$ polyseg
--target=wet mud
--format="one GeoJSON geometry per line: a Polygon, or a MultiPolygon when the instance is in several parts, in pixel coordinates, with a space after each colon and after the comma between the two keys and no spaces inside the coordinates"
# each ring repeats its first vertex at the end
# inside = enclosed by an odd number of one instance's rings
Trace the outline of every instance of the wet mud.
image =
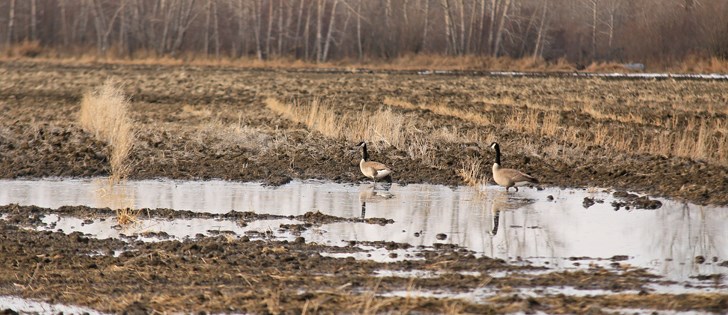
{"type": "MultiPolygon", "coordinates": [[[[53,209],[5,204],[0,209],[0,295],[12,295],[91,307],[104,312],[141,313],[186,311],[272,313],[365,313],[400,312],[493,314],[514,312],[579,313],[599,314],[621,309],[692,310],[721,313],[728,309],[728,293],[655,294],[649,286],[667,281],[615,261],[611,268],[593,267],[587,271],[538,273],[545,268],[480,257],[467,250],[443,243],[418,253],[416,258],[386,262],[330,257],[326,253],[359,253],[364,245],[390,251],[390,258],[412,245],[389,242],[353,242],[341,247],[310,243],[301,237],[291,241],[265,238],[265,231],[248,235],[234,235],[221,231],[179,241],[161,233],[142,235],[158,241],[144,242],[131,239],[97,239],[84,234],[36,230],[48,214],[78,217],[85,220],[113,219],[116,209],[70,206],[53,209]],[[523,290],[565,287],[601,292],[589,295],[553,294],[523,295],[523,290]],[[420,270],[434,273],[434,277],[376,276],[379,270],[405,271],[420,270]],[[485,295],[469,299],[419,295],[415,292],[470,293],[481,290],[485,295]]],[[[285,101],[325,98],[333,102],[341,114],[371,113],[383,107],[388,96],[414,103],[445,104],[475,111],[482,110],[481,96],[536,103],[556,102],[585,95],[594,99],[622,98],[669,93],[674,102],[695,101],[689,95],[702,95],[712,102],[725,103],[727,82],[628,81],[566,78],[499,78],[472,76],[419,76],[414,73],[337,73],[252,69],[224,69],[215,67],[86,65],[2,61],[0,65],[0,178],[85,177],[109,175],[110,146],[81,129],[76,119],[82,94],[110,78],[118,81],[131,101],[137,141],[130,155],[132,179],[218,179],[262,182],[276,187],[295,179],[322,179],[338,182],[368,182],[358,170],[359,153],[350,148],[356,143],[329,138],[283,118],[266,108],[264,100],[270,97],[285,101]],[[560,86],[560,90],[546,90],[540,86],[560,86]]],[[[504,130],[496,125],[486,126],[419,108],[392,108],[429,134],[444,127],[506,143],[528,139],[530,148],[504,150],[504,163],[537,176],[545,187],[606,187],[620,191],[636,191],[653,197],[616,193],[615,209],[659,209],[658,195],[703,204],[728,205],[728,166],[713,161],[626,152],[599,146],[574,147],[550,138],[504,130]],[[561,145],[559,152],[545,149],[561,145]]],[[[459,185],[466,183],[458,172],[466,156],[489,162],[495,159],[486,142],[443,141],[431,143],[432,161],[411,158],[404,150],[382,145],[370,152],[373,158],[394,168],[397,184],[425,183],[459,185]]],[[[142,209],[145,216],[162,219],[207,218],[245,222],[292,217],[233,211],[218,215],[166,209],[142,209]]],[[[305,223],[278,226],[294,235],[314,226],[334,222],[353,222],[377,225],[391,224],[388,218],[340,218],[313,211],[293,218],[305,223]]],[[[560,113],[565,122],[586,128],[597,123],[628,129],[631,124],[608,119],[600,121],[576,112],[560,113]]],[[[679,113],[696,118],[726,119],[726,111],[679,113]]],[[[498,106],[490,110],[497,121],[507,121],[515,112],[498,106]]],[[[647,108],[640,115],[668,119],[670,110],[647,108]]],[[[600,200],[583,200],[586,208],[600,200]]]]}
{"type": "MultiPolygon", "coordinates": [[[[203,236],[182,240],[167,240],[163,238],[156,242],[140,242],[118,239],[96,239],[77,232],[69,233],[32,230],[42,224],[36,219],[48,214],[80,215],[104,213],[109,210],[83,207],[54,209],[12,205],[0,208],[0,215],[11,217],[0,222],[0,293],[41,299],[51,303],[70,303],[109,312],[146,313],[157,311],[191,311],[268,313],[331,312],[448,312],[489,313],[545,311],[551,313],[568,313],[624,307],[646,306],[657,309],[717,311],[725,308],[728,296],[716,294],[682,294],[678,296],[654,294],[648,285],[666,282],[642,270],[617,265],[612,269],[596,267],[583,271],[542,273],[548,269],[527,264],[516,265],[497,259],[477,257],[467,250],[450,246],[419,252],[416,259],[385,263],[366,260],[327,257],[326,253],[354,253],[362,250],[357,245],[374,246],[394,251],[410,245],[387,242],[351,243],[340,248],[297,241],[292,242],[250,237],[203,236]],[[550,288],[570,287],[576,290],[601,290],[601,296],[572,297],[561,295],[524,298],[518,290],[543,290],[550,288]],[[481,289],[489,293],[479,299],[471,300],[417,297],[415,292],[469,292],[481,289]],[[407,272],[418,269],[433,275],[425,277],[398,276],[396,272],[407,272]],[[413,296],[385,296],[386,292],[412,292],[413,296]],[[383,270],[391,271],[393,275],[377,276],[383,270]]],[[[183,211],[163,210],[150,215],[164,217],[184,217],[190,214],[183,211]]],[[[310,219],[314,225],[333,218],[310,219]]]]}

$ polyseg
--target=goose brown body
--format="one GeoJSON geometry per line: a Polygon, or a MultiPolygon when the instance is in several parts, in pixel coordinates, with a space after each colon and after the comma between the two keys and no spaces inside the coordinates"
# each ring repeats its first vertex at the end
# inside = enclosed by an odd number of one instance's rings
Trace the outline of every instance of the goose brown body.
{"type": "Polygon", "coordinates": [[[500,151],[498,143],[494,142],[490,145],[496,152],[496,160],[492,167],[493,177],[494,181],[499,185],[505,187],[507,192],[510,187],[514,187],[517,192],[518,190],[518,186],[531,183],[534,184],[538,184],[539,182],[536,178],[515,169],[503,168],[500,165],[500,151]]]}

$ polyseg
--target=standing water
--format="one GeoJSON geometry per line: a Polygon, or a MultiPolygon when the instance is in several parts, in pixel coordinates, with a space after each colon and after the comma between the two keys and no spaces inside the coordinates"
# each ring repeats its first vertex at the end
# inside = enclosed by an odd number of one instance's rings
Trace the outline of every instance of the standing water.
{"type": "MultiPolygon", "coordinates": [[[[259,184],[221,181],[184,181],[162,180],[128,181],[110,189],[105,179],[60,179],[56,180],[0,180],[0,204],[14,203],[52,208],[70,205],[118,208],[165,208],[214,213],[226,213],[232,210],[277,215],[299,215],[313,211],[344,218],[369,217],[392,219],[395,223],[383,225],[350,222],[326,224],[304,234],[306,240],[331,245],[342,245],[349,241],[390,241],[430,247],[437,243],[453,244],[474,251],[479,254],[511,261],[525,260],[559,269],[568,269],[590,264],[607,265],[616,261],[638,267],[644,267],[669,279],[681,281],[700,275],[725,274],[728,268],[717,264],[728,259],[728,208],[708,207],[661,199],[662,206],[655,210],[617,209],[610,204],[619,200],[606,191],[549,188],[542,190],[523,188],[516,192],[493,186],[477,188],[420,184],[387,186],[367,184],[355,185],[313,181],[295,181],[279,187],[270,187],[259,184]],[[598,201],[589,206],[584,204],[585,197],[598,201]]],[[[232,222],[198,219],[173,220],[149,219],[138,228],[143,231],[166,232],[175,237],[181,238],[213,230],[230,230],[239,234],[245,229],[278,229],[278,224],[296,220],[253,221],[243,228],[232,222]]],[[[100,237],[118,237],[120,232],[112,228],[113,220],[97,221],[91,224],[81,224],[82,218],[64,218],[56,216],[48,219],[68,233],[77,230],[100,237]]],[[[282,231],[278,237],[291,237],[282,231]]]]}

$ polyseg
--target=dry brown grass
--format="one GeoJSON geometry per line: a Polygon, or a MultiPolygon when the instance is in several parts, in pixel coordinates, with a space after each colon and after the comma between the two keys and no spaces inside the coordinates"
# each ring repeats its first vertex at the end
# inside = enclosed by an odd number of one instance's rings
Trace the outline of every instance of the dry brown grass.
{"type": "Polygon", "coordinates": [[[482,159],[468,156],[462,161],[462,167],[458,169],[458,173],[463,179],[466,184],[472,186],[477,187],[485,184],[488,182],[488,178],[482,174],[488,174],[487,163],[484,163],[482,159]]]}
{"type": "Polygon", "coordinates": [[[604,62],[600,61],[598,62],[594,62],[586,67],[585,71],[589,72],[602,73],[612,73],[616,72],[619,73],[628,72],[632,72],[624,67],[623,63],[608,62],[604,62]]]}
{"type": "Polygon", "coordinates": [[[221,154],[231,147],[245,148],[252,151],[262,154],[275,149],[283,145],[286,141],[280,138],[274,130],[264,129],[260,127],[254,127],[237,123],[229,124],[223,123],[220,119],[214,118],[201,126],[193,139],[199,144],[207,146],[217,154],[221,154]]]}
{"type": "Polygon", "coordinates": [[[723,58],[723,59],[715,57],[702,57],[695,55],[686,57],[682,62],[674,63],[668,63],[664,66],[666,70],[684,73],[728,73],[728,59],[723,58]]]}
{"type": "Polygon", "coordinates": [[[377,150],[390,146],[406,151],[410,158],[419,159],[426,165],[437,166],[435,162],[436,149],[434,144],[439,141],[451,142],[472,140],[476,136],[471,134],[465,135],[454,129],[417,126],[417,117],[396,113],[390,108],[380,108],[375,111],[368,111],[364,109],[360,113],[352,115],[344,114],[338,114],[333,110],[334,105],[329,102],[316,99],[308,103],[295,102],[289,106],[273,98],[269,98],[265,102],[269,109],[287,119],[305,125],[308,129],[320,132],[326,137],[354,142],[364,140],[368,141],[371,147],[377,150]]]}
{"type": "MultiPolygon", "coordinates": [[[[582,149],[595,145],[606,147],[620,152],[643,153],[665,156],[674,156],[709,161],[728,166],[728,123],[724,118],[698,119],[685,114],[674,113],[667,119],[647,119],[640,110],[646,110],[631,102],[620,104],[606,102],[590,97],[572,95],[559,107],[547,106],[525,100],[528,106],[519,106],[510,98],[488,99],[478,98],[474,101],[486,103],[486,107],[480,110],[465,110],[443,103],[414,105],[407,102],[390,98],[385,101],[388,105],[404,108],[417,108],[431,111],[436,114],[458,118],[482,126],[494,126],[494,113],[490,111],[493,107],[505,105],[499,109],[511,111],[504,122],[505,129],[515,132],[551,138],[573,144],[582,149]],[[586,125],[573,125],[573,122],[566,121],[561,117],[573,117],[575,111],[588,115],[594,122],[586,125]]],[[[700,112],[710,112],[711,108],[705,107],[699,110],[694,109],[685,113],[700,112]]],[[[529,143],[518,143],[524,147],[529,143]]],[[[467,176],[463,176],[467,181],[471,181],[467,176]]]]}
{"type": "Polygon", "coordinates": [[[140,209],[124,208],[115,210],[118,224],[122,226],[126,226],[137,222],[137,219],[141,211],[140,209]]]}
{"type": "Polygon", "coordinates": [[[385,98],[384,103],[391,106],[407,109],[418,109],[428,110],[436,114],[453,117],[483,125],[488,125],[492,124],[492,118],[483,114],[459,109],[443,104],[421,104],[415,105],[406,101],[389,98],[385,98]]]}
{"type": "Polygon", "coordinates": [[[296,101],[291,106],[272,98],[265,99],[266,106],[271,110],[287,119],[307,126],[309,129],[317,131],[328,137],[335,138],[346,138],[347,134],[343,132],[342,119],[329,107],[322,104],[320,99],[314,99],[309,105],[296,101]]]}
{"type": "Polygon", "coordinates": [[[34,41],[26,40],[14,45],[13,45],[8,48],[6,53],[11,57],[17,57],[34,58],[42,54],[44,50],[39,41],[34,41]]]}
{"type": "Polygon", "coordinates": [[[419,107],[407,101],[406,101],[386,96],[383,101],[384,104],[390,106],[397,107],[405,109],[416,109],[419,107]]]}
{"type": "MultiPolygon", "coordinates": [[[[225,56],[216,57],[194,52],[180,52],[176,57],[161,55],[154,51],[139,49],[130,56],[118,47],[111,47],[104,56],[97,53],[95,47],[79,47],[63,48],[43,47],[36,41],[25,41],[14,45],[0,52],[0,59],[34,58],[46,62],[93,64],[99,63],[133,65],[183,65],[289,69],[314,68],[335,68],[354,71],[361,68],[380,70],[482,70],[505,71],[570,72],[575,70],[575,64],[563,58],[551,61],[531,57],[515,58],[504,56],[499,57],[470,55],[452,56],[437,54],[408,54],[393,58],[347,58],[325,62],[308,61],[287,57],[276,57],[265,60],[260,60],[252,56],[235,57],[225,56]]],[[[709,73],[728,73],[728,60],[715,57],[693,55],[680,60],[646,60],[649,72],[709,73]]],[[[598,61],[588,65],[586,70],[592,72],[629,72],[621,63],[598,61]]]]}
{"type": "Polygon", "coordinates": [[[79,117],[80,124],[85,130],[92,133],[98,138],[108,143],[111,148],[111,156],[110,160],[112,180],[117,181],[126,177],[132,169],[128,156],[133,147],[135,140],[135,134],[132,120],[128,115],[130,103],[121,90],[112,81],[108,81],[94,91],[87,92],[82,99],[79,117]]]}
{"type": "Polygon", "coordinates": [[[303,124],[309,129],[317,131],[330,138],[343,139],[350,141],[359,141],[363,139],[371,142],[376,147],[378,143],[384,143],[391,146],[404,147],[407,139],[406,131],[413,129],[407,122],[404,115],[395,113],[390,108],[381,108],[372,113],[363,111],[359,114],[351,115],[339,115],[333,110],[334,106],[332,103],[316,99],[308,103],[304,103],[297,101],[290,105],[285,104],[275,99],[269,98],[265,102],[268,108],[289,120],[303,124]]]}

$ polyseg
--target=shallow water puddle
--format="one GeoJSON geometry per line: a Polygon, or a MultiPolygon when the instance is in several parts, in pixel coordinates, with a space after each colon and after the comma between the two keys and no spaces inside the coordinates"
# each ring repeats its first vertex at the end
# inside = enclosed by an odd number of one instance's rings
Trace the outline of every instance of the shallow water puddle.
{"type": "Polygon", "coordinates": [[[52,304],[40,301],[10,296],[0,296],[0,307],[2,310],[9,309],[22,314],[105,314],[88,308],[58,304],[52,304]]]}
{"type": "Polygon", "coordinates": [[[136,236],[142,241],[158,241],[172,238],[181,239],[193,237],[199,234],[205,235],[218,234],[243,234],[249,231],[263,231],[276,230],[282,224],[301,223],[294,220],[281,219],[273,220],[262,220],[246,222],[244,226],[237,222],[229,220],[207,219],[199,218],[167,220],[163,219],[142,219],[121,228],[113,217],[102,219],[86,220],[79,218],[52,214],[45,216],[42,220],[46,225],[46,229],[56,231],[60,230],[69,233],[78,231],[101,239],[108,238],[118,238],[136,236]]]}
{"type": "MultiPolygon", "coordinates": [[[[340,246],[349,241],[391,241],[429,248],[438,244],[454,244],[487,256],[513,261],[524,260],[558,269],[583,268],[590,265],[610,266],[618,264],[649,268],[653,272],[674,280],[688,280],[699,275],[727,274],[728,268],[718,265],[728,259],[728,208],[707,207],[661,199],[662,207],[656,210],[616,210],[610,203],[621,200],[608,192],[552,188],[541,190],[525,188],[507,193],[500,187],[488,186],[480,189],[421,184],[384,186],[341,184],[313,181],[295,181],[279,187],[267,187],[260,184],[219,181],[178,181],[160,180],[130,181],[111,189],[104,179],[89,180],[46,180],[36,181],[8,180],[0,181],[0,204],[15,203],[53,208],[68,205],[84,205],[95,207],[167,208],[225,214],[232,210],[278,215],[301,215],[312,210],[339,217],[374,217],[391,219],[395,222],[384,226],[362,223],[335,223],[312,227],[300,233],[307,241],[340,246]],[[598,201],[586,209],[584,204],[585,196],[598,201]]],[[[115,230],[113,219],[85,224],[80,219],[47,216],[43,221],[54,229],[66,232],[80,231],[100,237],[114,237],[120,233],[164,232],[176,238],[192,237],[199,233],[210,235],[210,231],[232,231],[241,236],[247,231],[271,232],[275,237],[293,239],[292,233],[277,230],[280,224],[301,223],[297,221],[258,220],[243,227],[235,222],[209,219],[191,219],[179,220],[147,219],[133,232],[115,230]]],[[[356,253],[340,255],[381,260],[411,259],[416,256],[397,250],[396,255],[356,253]]]]}

